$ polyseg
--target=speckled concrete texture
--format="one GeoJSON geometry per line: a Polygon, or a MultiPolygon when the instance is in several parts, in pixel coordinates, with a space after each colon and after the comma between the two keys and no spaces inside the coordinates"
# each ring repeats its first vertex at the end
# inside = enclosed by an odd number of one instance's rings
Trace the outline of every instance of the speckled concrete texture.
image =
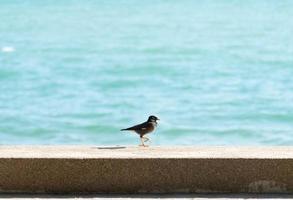
{"type": "Polygon", "coordinates": [[[91,193],[118,193],[125,194],[160,193],[284,193],[293,193],[293,147],[266,147],[262,148],[252,147],[153,147],[149,148],[139,147],[118,147],[58,146],[1,146],[0,151],[0,193],[78,193],[82,194],[91,193]]]}
{"type": "Polygon", "coordinates": [[[222,195],[214,194],[206,194],[202,195],[194,194],[152,194],[130,195],[126,194],[126,195],[117,194],[111,195],[113,194],[87,195],[40,195],[12,194],[8,194],[0,195],[0,199],[7,199],[26,200],[30,199],[51,200],[57,199],[60,200],[64,199],[65,200],[74,200],[78,199],[83,200],[103,200],[103,199],[107,200],[111,199],[118,200],[129,200],[127,199],[136,200],[142,200],[140,199],[149,200],[157,199],[172,200],[178,199],[183,200],[248,200],[246,199],[253,200],[279,200],[292,199],[293,197],[292,195],[278,195],[280,194],[274,195],[270,194],[270,195],[246,194],[226,194],[222,195]]]}

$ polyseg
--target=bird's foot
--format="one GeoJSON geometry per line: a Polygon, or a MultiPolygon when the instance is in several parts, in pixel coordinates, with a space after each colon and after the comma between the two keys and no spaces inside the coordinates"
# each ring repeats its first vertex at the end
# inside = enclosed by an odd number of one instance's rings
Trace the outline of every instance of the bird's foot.
{"type": "Polygon", "coordinates": [[[138,146],[143,147],[149,147],[149,145],[141,144],[138,146]]]}

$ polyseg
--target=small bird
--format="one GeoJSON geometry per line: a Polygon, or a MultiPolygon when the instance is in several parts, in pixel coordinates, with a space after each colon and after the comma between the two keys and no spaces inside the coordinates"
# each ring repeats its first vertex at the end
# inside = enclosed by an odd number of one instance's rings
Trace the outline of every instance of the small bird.
{"type": "Polygon", "coordinates": [[[133,131],[140,135],[141,143],[140,147],[141,146],[147,147],[148,146],[143,143],[150,140],[146,137],[144,135],[149,133],[153,131],[156,128],[157,124],[157,120],[159,120],[160,119],[155,116],[151,115],[146,122],[130,127],[129,128],[121,129],[121,131],[133,131]]]}

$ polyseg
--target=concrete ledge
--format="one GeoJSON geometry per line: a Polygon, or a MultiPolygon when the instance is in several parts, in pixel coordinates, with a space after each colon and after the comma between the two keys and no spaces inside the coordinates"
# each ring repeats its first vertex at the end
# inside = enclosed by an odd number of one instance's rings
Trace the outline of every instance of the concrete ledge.
{"type": "Polygon", "coordinates": [[[153,147],[149,148],[135,147],[105,147],[71,146],[1,146],[0,151],[0,193],[130,193],[134,194],[143,193],[284,193],[293,193],[293,147],[267,147],[263,148],[251,147],[153,147]]]}

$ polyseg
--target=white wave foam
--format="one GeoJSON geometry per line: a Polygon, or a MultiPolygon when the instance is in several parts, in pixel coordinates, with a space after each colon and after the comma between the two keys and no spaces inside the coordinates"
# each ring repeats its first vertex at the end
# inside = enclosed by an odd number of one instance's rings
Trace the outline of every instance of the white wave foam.
{"type": "Polygon", "coordinates": [[[2,47],[1,50],[3,52],[7,53],[15,51],[15,48],[10,46],[4,46],[6,47],[2,47]]]}

